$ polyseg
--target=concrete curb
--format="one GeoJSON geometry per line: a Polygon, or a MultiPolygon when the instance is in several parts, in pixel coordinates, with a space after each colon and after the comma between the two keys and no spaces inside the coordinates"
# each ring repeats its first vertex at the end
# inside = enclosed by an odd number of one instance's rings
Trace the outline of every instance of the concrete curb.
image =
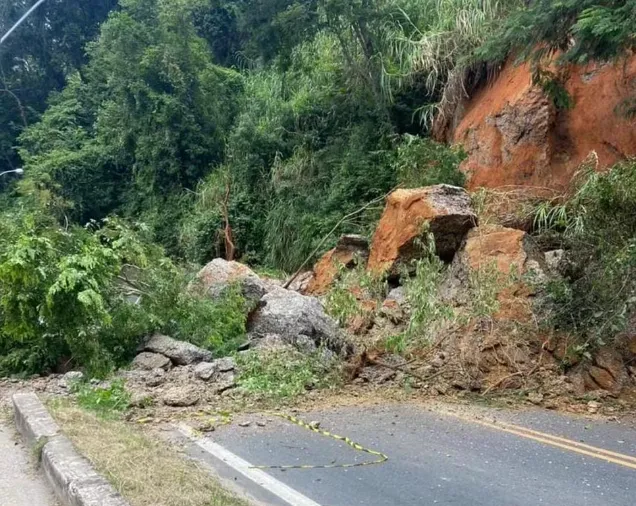
{"type": "Polygon", "coordinates": [[[12,398],[14,408],[16,427],[30,447],[41,446],[41,464],[49,482],[63,506],[130,506],[106,479],[97,473],[89,461],[77,452],[68,438],[61,434],[59,427],[35,394],[31,393],[14,394],[12,398]]]}

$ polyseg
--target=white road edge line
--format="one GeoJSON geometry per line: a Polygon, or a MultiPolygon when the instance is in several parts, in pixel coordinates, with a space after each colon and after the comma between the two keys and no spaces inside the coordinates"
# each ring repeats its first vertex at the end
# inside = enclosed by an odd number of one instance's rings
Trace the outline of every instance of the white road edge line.
{"type": "Polygon", "coordinates": [[[247,478],[292,506],[322,506],[271,476],[261,469],[254,469],[251,464],[228,450],[222,446],[208,439],[201,439],[195,438],[191,429],[184,425],[180,424],[176,427],[181,433],[192,441],[202,449],[228,465],[247,478]]]}

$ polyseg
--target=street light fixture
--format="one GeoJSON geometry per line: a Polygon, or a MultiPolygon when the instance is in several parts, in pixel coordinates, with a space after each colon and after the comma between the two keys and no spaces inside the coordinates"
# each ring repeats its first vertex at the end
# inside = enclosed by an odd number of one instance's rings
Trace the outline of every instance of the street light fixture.
{"type": "Polygon", "coordinates": [[[2,176],[9,173],[15,173],[19,175],[25,174],[24,173],[24,169],[22,168],[18,168],[16,169],[10,170],[0,173],[0,176],[2,176]]]}

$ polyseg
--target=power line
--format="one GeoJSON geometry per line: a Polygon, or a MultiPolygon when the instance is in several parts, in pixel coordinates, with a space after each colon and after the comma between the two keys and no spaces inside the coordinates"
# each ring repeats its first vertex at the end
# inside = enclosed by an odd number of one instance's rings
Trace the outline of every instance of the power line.
{"type": "Polygon", "coordinates": [[[20,26],[37,7],[42,4],[46,0],[38,0],[17,22],[13,25],[5,35],[0,38],[0,44],[2,44],[9,36],[12,32],[20,26]]]}

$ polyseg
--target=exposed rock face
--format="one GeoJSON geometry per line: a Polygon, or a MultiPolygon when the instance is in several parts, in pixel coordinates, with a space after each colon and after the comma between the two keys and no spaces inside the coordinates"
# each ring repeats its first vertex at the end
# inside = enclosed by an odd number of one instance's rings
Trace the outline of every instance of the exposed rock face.
{"type": "Polygon", "coordinates": [[[142,352],[136,356],[132,363],[132,367],[136,369],[147,370],[151,371],[157,369],[169,370],[171,366],[171,360],[167,357],[161,354],[149,352],[142,352]]]}
{"type": "Polygon", "coordinates": [[[240,286],[243,296],[249,301],[256,302],[271,289],[274,285],[263,280],[247,266],[234,261],[227,261],[220,258],[216,258],[209,263],[198,273],[195,281],[192,286],[197,292],[212,298],[219,298],[229,286],[236,284],[240,286]]]}
{"type": "Polygon", "coordinates": [[[360,258],[361,261],[366,262],[368,255],[368,241],[365,236],[353,235],[345,235],[340,238],[336,247],[328,251],[315,265],[313,271],[313,276],[306,289],[305,293],[313,295],[322,295],[329,289],[338,273],[340,266],[349,268],[354,267],[356,258],[360,258]]]}
{"type": "Polygon", "coordinates": [[[262,306],[255,311],[248,322],[248,331],[254,340],[269,335],[279,335],[284,342],[297,346],[302,340],[302,345],[306,345],[305,338],[309,337],[317,346],[324,345],[333,350],[339,352],[343,351],[343,339],[337,324],[334,320],[325,313],[322,305],[318,299],[280,288],[276,288],[262,298],[261,302],[262,306]]]}
{"type": "Polygon", "coordinates": [[[447,185],[437,185],[418,189],[397,190],[388,197],[386,206],[373,238],[368,265],[369,270],[376,273],[388,273],[397,274],[398,266],[420,256],[414,241],[421,236],[425,223],[429,222],[429,232],[434,235],[438,256],[450,260],[461,244],[467,231],[476,225],[477,218],[472,208],[470,198],[467,192],[460,188],[447,185]]]}
{"type": "Polygon", "coordinates": [[[211,361],[213,355],[208,351],[200,348],[190,343],[176,340],[170,337],[159,334],[155,334],[145,343],[144,348],[147,351],[163,355],[167,357],[177,365],[187,365],[204,361],[211,361]]]}
{"type": "Polygon", "coordinates": [[[582,161],[593,151],[597,152],[600,168],[608,167],[621,159],[636,154],[636,131],[633,120],[620,112],[636,91],[636,57],[631,56],[627,61],[614,64],[600,63],[583,66],[570,65],[565,70],[565,88],[573,102],[573,108],[558,111],[553,103],[538,86],[533,86],[529,64],[516,66],[509,62],[492,84],[483,86],[465,105],[463,117],[454,130],[448,134],[446,140],[462,144],[468,155],[461,168],[468,174],[469,188],[485,187],[494,188],[512,185],[519,185],[560,189],[566,187],[582,161]]]}

